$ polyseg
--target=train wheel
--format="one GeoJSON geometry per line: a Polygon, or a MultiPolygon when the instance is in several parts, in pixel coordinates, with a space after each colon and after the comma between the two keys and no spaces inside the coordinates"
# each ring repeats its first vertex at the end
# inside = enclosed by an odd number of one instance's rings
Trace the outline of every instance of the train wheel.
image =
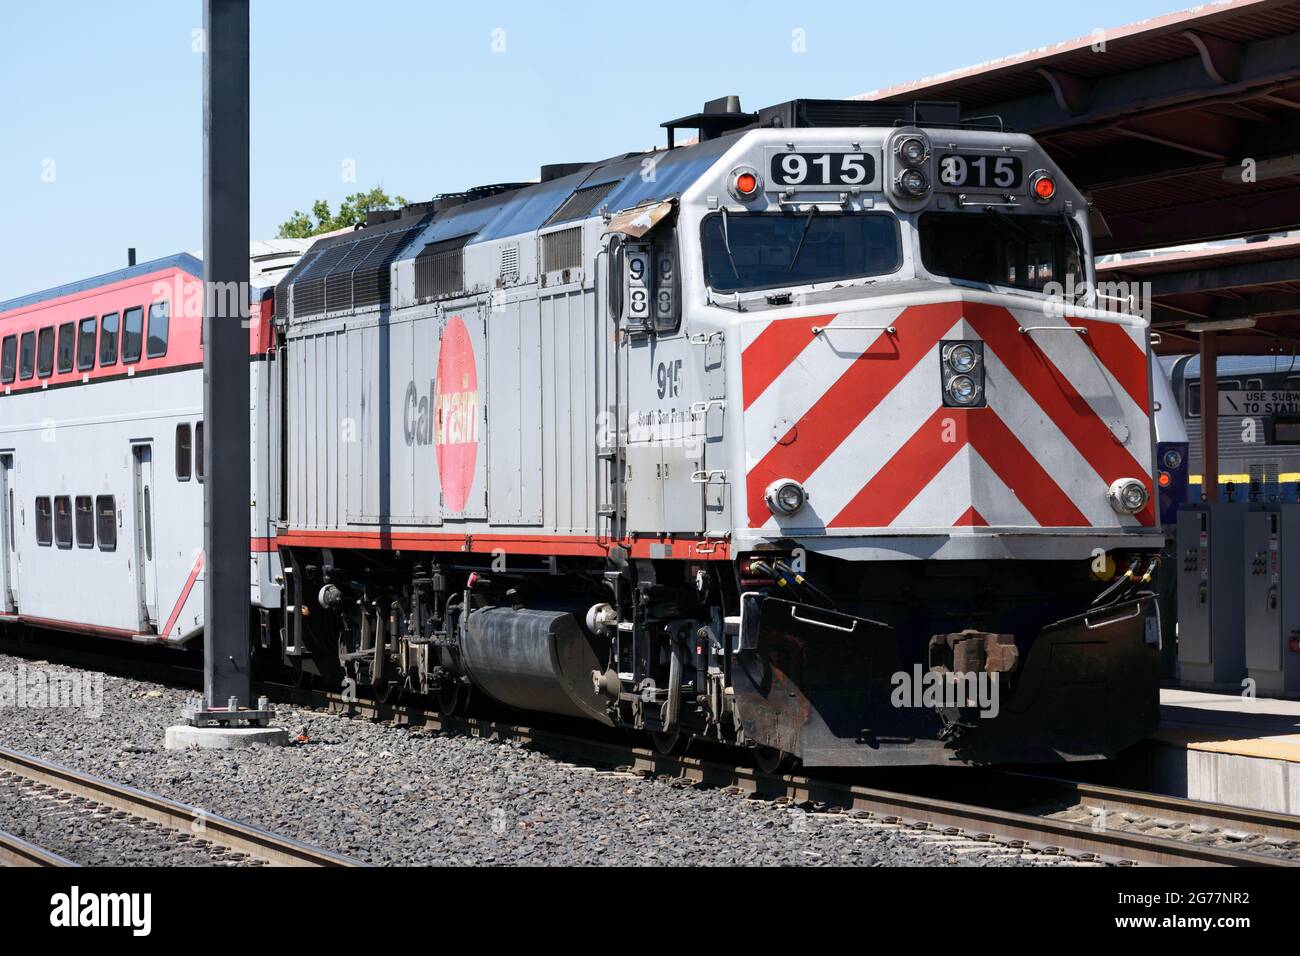
{"type": "Polygon", "coordinates": [[[765,746],[759,746],[750,750],[753,760],[758,769],[767,774],[782,774],[792,770],[797,761],[794,755],[779,749],[765,746]]]}
{"type": "Polygon", "coordinates": [[[469,684],[458,681],[453,683],[444,682],[437,692],[437,698],[440,711],[445,715],[464,716],[468,711],[471,703],[472,689],[469,684]]]}
{"type": "Polygon", "coordinates": [[[656,752],[664,756],[681,756],[687,752],[692,737],[680,731],[666,733],[650,731],[649,735],[656,752]]]}

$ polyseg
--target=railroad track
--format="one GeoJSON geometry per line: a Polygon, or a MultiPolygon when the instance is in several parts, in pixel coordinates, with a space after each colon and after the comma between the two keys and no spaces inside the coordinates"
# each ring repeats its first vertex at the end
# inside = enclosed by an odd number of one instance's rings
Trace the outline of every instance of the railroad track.
{"type": "Polygon", "coordinates": [[[772,775],[728,761],[689,756],[666,756],[650,748],[485,718],[449,717],[426,708],[346,698],[337,694],[318,694],[330,710],[349,715],[531,745],[562,757],[714,787],[733,788],[759,798],[862,816],[912,829],[931,830],[1043,852],[1057,852],[1083,860],[1117,864],[1239,866],[1300,866],[1300,818],[1027,774],[993,773],[1078,796],[1085,806],[1107,806],[1120,820],[1087,823],[923,793],[895,791],[799,774],[772,775]],[[1219,830],[1249,825],[1252,833],[1296,841],[1296,860],[1254,851],[1148,834],[1125,825],[1122,814],[1141,809],[1219,830]]]}
{"type": "Polygon", "coordinates": [[[7,867],[76,867],[80,865],[63,857],[33,845],[12,834],[0,831],[0,866],[7,867]]]}
{"type": "MultiPolygon", "coordinates": [[[[59,764],[0,747],[0,778],[15,777],[144,821],[182,833],[196,836],[217,846],[280,866],[323,867],[346,867],[363,865],[356,860],[250,825],[231,820],[173,800],[77,771],[59,764]]],[[[0,861],[28,862],[24,865],[68,865],[68,861],[10,836],[0,834],[0,861]]]]}
{"type": "MultiPolygon", "coordinates": [[[[968,795],[974,776],[951,781],[966,788],[955,798],[950,787],[940,793],[932,786],[900,790],[872,787],[837,776],[834,780],[799,774],[771,775],[723,757],[670,756],[628,743],[627,735],[582,728],[581,733],[484,717],[457,717],[412,704],[392,704],[264,683],[258,689],[279,703],[327,710],[346,715],[530,745],[566,759],[712,787],[731,788],[767,800],[867,818],[885,824],[944,833],[1038,852],[1059,853],[1083,861],[1141,865],[1300,866],[1300,817],[1195,801],[1135,790],[1106,787],[1036,774],[986,770],[981,783],[1003,799],[972,803],[968,795]],[[1215,834],[1238,836],[1226,845],[1215,834]]],[[[73,666],[95,666],[131,677],[146,676],[103,654],[49,654],[43,645],[0,642],[0,649],[61,659],[73,666]]],[[[172,664],[149,667],[151,679],[194,687],[202,682],[199,673],[172,664]]]]}

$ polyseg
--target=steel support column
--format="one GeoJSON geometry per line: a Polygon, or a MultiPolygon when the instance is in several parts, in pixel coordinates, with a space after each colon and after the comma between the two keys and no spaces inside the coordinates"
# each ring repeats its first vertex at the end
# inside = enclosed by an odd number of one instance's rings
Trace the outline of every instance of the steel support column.
{"type": "Polygon", "coordinates": [[[1202,492],[1206,501],[1218,501],[1219,465],[1218,453],[1219,445],[1217,377],[1217,358],[1218,352],[1217,333],[1209,331],[1200,334],[1200,396],[1202,432],[1202,492]]]}
{"type": "Polygon", "coordinates": [[[204,265],[206,296],[204,320],[204,440],[205,654],[204,703],[209,707],[224,707],[232,696],[244,707],[252,707],[249,660],[250,606],[250,465],[249,276],[250,163],[249,154],[249,0],[204,0],[205,53],[204,62],[204,265]]]}

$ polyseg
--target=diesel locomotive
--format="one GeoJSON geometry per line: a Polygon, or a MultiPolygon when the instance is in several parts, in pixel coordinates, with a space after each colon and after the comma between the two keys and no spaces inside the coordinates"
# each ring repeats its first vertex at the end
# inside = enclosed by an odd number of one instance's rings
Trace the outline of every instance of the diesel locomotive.
{"type": "MultiPolygon", "coordinates": [[[[1105,757],[1149,735],[1157,722],[1160,621],[1148,586],[1164,541],[1153,503],[1155,464],[1149,334],[1145,319],[1105,309],[1094,294],[1088,203],[1032,137],[961,118],[950,104],[797,100],[749,113],[728,97],[667,125],[669,148],[543,169],[537,181],[486,186],[371,217],[365,228],[320,239],[253,309],[252,638],[263,658],[330,686],[353,685],[381,696],[427,693],[457,712],[481,695],[511,707],[646,731],[665,752],[699,737],[750,749],[762,767],[1049,762],[1105,757]]],[[[181,422],[192,462],[199,391],[144,396],[149,376],[81,366],[76,335],[67,383],[28,375],[27,333],[40,337],[50,301],[79,317],[76,292],[0,308],[6,391],[0,402],[0,463],[17,459],[24,470],[5,472],[7,559],[22,570],[0,620],[104,625],[54,581],[61,498],[80,521],[83,497],[117,550],[68,546],[69,559],[95,557],[120,602],[119,636],[184,643],[201,627],[201,510],[192,483],[174,496],[170,470],[143,480],[139,438],[160,445],[181,422]],[[80,434],[78,448],[40,446],[38,426],[62,389],[80,434]],[[116,427],[100,455],[93,406],[108,418],[109,391],[157,424],[116,427]],[[166,583],[137,586],[160,542],[165,533],[166,583]],[[148,511],[166,501],[166,527],[148,511]]],[[[199,341],[179,345],[178,369],[192,365],[199,341]]]]}

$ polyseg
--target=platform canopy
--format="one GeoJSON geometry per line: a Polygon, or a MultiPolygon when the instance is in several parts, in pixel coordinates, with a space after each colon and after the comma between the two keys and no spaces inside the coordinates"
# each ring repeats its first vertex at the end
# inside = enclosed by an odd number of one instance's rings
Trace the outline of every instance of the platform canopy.
{"type": "Polygon", "coordinates": [[[997,115],[1008,128],[1033,134],[1080,189],[1091,198],[1106,227],[1093,229],[1097,254],[1300,228],[1300,5],[1293,0],[1230,0],[1148,20],[856,97],[871,100],[959,100],[966,117],[997,115]]]}
{"type": "MultiPolygon", "coordinates": [[[[1033,134],[1093,205],[1094,251],[1099,255],[1286,232],[1300,227],[1300,4],[1294,0],[1225,0],[860,96],[869,100],[947,100],[960,102],[965,118],[997,116],[1007,128],[1033,134]]],[[[1295,240],[1270,240],[1105,262],[1098,279],[1149,282],[1154,324],[1162,352],[1199,351],[1205,372],[1200,396],[1206,497],[1218,496],[1217,356],[1220,350],[1242,353],[1292,352],[1300,338],[1300,289],[1295,240]]]]}
{"type": "Polygon", "coordinates": [[[1097,266],[1098,283],[1112,283],[1111,289],[1122,294],[1137,292],[1139,305],[1149,308],[1153,328],[1160,337],[1155,349],[1162,354],[1185,353],[1199,348],[1200,329],[1215,330],[1219,354],[1300,354],[1300,235],[1290,237],[1157,252],[1100,261],[1097,266]]]}

